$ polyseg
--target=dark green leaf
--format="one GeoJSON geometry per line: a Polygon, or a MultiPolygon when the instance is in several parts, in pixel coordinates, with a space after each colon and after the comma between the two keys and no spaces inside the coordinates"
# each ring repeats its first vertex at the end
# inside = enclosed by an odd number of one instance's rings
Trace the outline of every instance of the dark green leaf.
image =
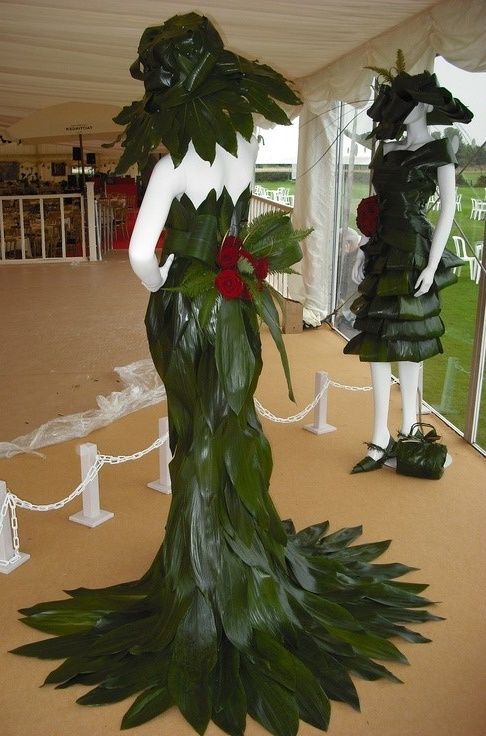
{"type": "Polygon", "coordinates": [[[98,686],[76,700],[77,704],[92,706],[101,705],[111,703],[119,702],[133,694],[139,690],[139,686],[121,689],[108,689],[102,686],[98,686]]]}
{"type": "Polygon", "coordinates": [[[151,630],[159,619],[159,616],[154,615],[149,617],[145,617],[118,627],[100,636],[96,642],[89,648],[89,655],[96,655],[126,651],[146,637],[147,632],[151,630]]]}
{"type": "Polygon", "coordinates": [[[169,691],[186,719],[199,734],[203,734],[211,717],[211,701],[209,685],[209,675],[216,662],[217,644],[217,632],[212,610],[203,595],[196,590],[190,607],[178,630],[174,640],[172,657],[169,670],[169,691]]]}
{"type": "Polygon", "coordinates": [[[263,115],[266,119],[281,125],[291,125],[290,120],[282,109],[267,95],[266,91],[254,85],[248,84],[244,94],[256,112],[258,112],[263,115]]]}
{"type": "Polygon", "coordinates": [[[331,548],[345,547],[361,535],[364,528],[360,525],[359,526],[341,529],[326,536],[322,541],[322,546],[327,548],[328,546],[331,548]]]}
{"type": "Polygon", "coordinates": [[[215,346],[216,360],[219,377],[224,389],[228,403],[236,414],[240,412],[247,398],[255,367],[255,357],[248,342],[244,325],[241,308],[241,303],[239,299],[223,299],[219,311],[219,318],[216,330],[216,342],[215,346]]]}
{"type": "Polygon", "coordinates": [[[235,112],[230,109],[229,114],[231,121],[235,128],[246,140],[250,140],[253,133],[254,127],[254,123],[253,118],[250,112],[235,112]]]}
{"type": "Polygon", "coordinates": [[[217,106],[213,105],[210,106],[206,101],[201,101],[201,110],[208,123],[213,129],[215,138],[218,144],[233,155],[237,154],[237,141],[234,128],[226,114],[217,106]]]}
{"type": "Polygon", "coordinates": [[[220,645],[218,663],[213,673],[212,682],[213,703],[212,710],[212,720],[224,731],[232,736],[243,736],[245,730],[247,707],[246,697],[239,673],[240,656],[238,650],[227,641],[223,639],[220,645]]]}
{"type": "Polygon", "coordinates": [[[300,718],[310,724],[322,730],[327,731],[330,715],[330,704],[329,699],[324,692],[317,679],[313,674],[297,657],[293,657],[293,663],[295,675],[296,687],[296,699],[299,710],[300,718]]]}
{"type": "Polygon", "coordinates": [[[296,687],[296,680],[295,667],[293,655],[272,636],[256,628],[254,637],[255,641],[255,648],[261,659],[256,661],[265,675],[271,677],[291,691],[295,691],[296,687]]]}
{"type": "Polygon", "coordinates": [[[248,646],[251,635],[251,629],[248,614],[248,580],[250,571],[247,565],[242,564],[239,558],[228,549],[222,558],[221,580],[225,583],[217,588],[216,593],[224,632],[231,643],[240,648],[248,646]]]}
{"type": "Polygon", "coordinates": [[[70,657],[46,677],[44,684],[62,683],[70,679],[79,674],[92,673],[106,670],[107,666],[112,666],[121,658],[118,656],[111,655],[96,658],[84,657],[70,657]]]}
{"type": "Polygon", "coordinates": [[[278,314],[269,291],[266,287],[262,292],[262,301],[260,315],[263,320],[267,325],[279,351],[288,387],[289,397],[292,401],[295,401],[291,380],[288,359],[280,328],[278,314]]]}
{"type": "Polygon", "coordinates": [[[167,687],[155,687],[147,690],[140,694],[123,717],[121,725],[122,730],[134,727],[142,724],[165,712],[174,702],[167,687]]]}
{"type": "Polygon", "coordinates": [[[214,131],[202,112],[202,107],[201,103],[197,101],[193,101],[188,105],[186,121],[188,131],[194,145],[196,151],[202,159],[211,163],[214,161],[216,140],[214,131]]]}
{"type": "Polygon", "coordinates": [[[407,658],[390,642],[372,634],[353,631],[336,627],[329,627],[329,632],[337,638],[351,645],[356,652],[361,655],[380,659],[408,663],[407,658]]]}
{"type": "MultiPolygon", "coordinates": [[[[217,54],[210,50],[207,50],[184,82],[184,85],[187,90],[192,93],[204,82],[217,61],[217,54]]],[[[204,93],[208,93],[205,89],[204,93]]]]}
{"type": "Polygon", "coordinates": [[[350,670],[361,676],[364,680],[374,681],[380,679],[387,679],[393,682],[400,683],[403,682],[385,667],[370,660],[363,657],[355,657],[353,658],[349,658],[345,661],[350,670]]]}
{"type": "Polygon", "coordinates": [[[297,532],[295,541],[302,546],[313,546],[317,544],[325,534],[329,526],[329,521],[325,521],[318,524],[315,524],[305,528],[298,532],[297,532]]]}
{"type": "Polygon", "coordinates": [[[228,424],[227,439],[229,440],[231,428],[235,442],[227,440],[224,455],[225,465],[232,483],[238,495],[245,506],[259,521],[262,526],[268,527],[268,520],[261,497],[268,489],[268,478],[264,477],[259,460],[259,455],[255,451],[255,442],[254,431],[247,430],[243,432],[239,431],[237,420],[228,424]]]}
{"type": "Polygon", "coordinates": [[[57,612],[58,611],[39,613],[19,620],[33,628],[38,629],[47,633],[64,635],[65,634],[73,634],[91,630],[103,616],[104,611],[68,610],[57,612]]]}
{"type": "Polygon", "coordinates": [[[201,297],[199,310],[197,316],[200,328],[205,331],[209,338],[209,334],[212,338],[210,343],[214,345],[215,335],[215,325],[211,326],[210,330],[207,329],[215,316],[215,306],[219,303],[221,298],[216,288],[205,292],[201,297]]]}
{"type": "Polygon", "coordinates": [[[329,556],[335,556],[342,560],[346,560],[346,562],[353,560],[357,560],[367,562],[374,559],[384,553],[389,547],[391,543],[391,540],[386,540],[381,542],[357,545],[333,552],[334,551],[329,552],[329,556]]]}
{"type": "Polygon", "coordinates": [[[324,643],[319,639],[302,633],[297,636],[298,646],[298,655],[319,681],[323,690],[329,698],[347,703],[359,711],[359,699],[354,685],[346,669],[335,656],[330,655],[324,643]]]}
{"type": "Polygon", "coordinates": [[[242,679],[248,701],[248,711],[250,715],[275,736],[296,736],[299,725],[299,713],[294,694],[271,678],[262,674],[260,669],[252,664],[245,658],[242,662],[242,679]]]}
{"type": "Polygon", "coordinates": [[[90,633],[81,633],[51,638],[21,646],[10,651],[16,654],[24,656],[30,656],[42,659],[57,659],[84,654],[89,646],[95,639],[95,635],[90,633]]]}

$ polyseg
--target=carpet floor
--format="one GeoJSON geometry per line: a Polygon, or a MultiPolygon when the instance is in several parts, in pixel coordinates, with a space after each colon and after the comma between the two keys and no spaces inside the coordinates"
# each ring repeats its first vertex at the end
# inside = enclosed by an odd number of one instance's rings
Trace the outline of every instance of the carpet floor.
{"type": "MultiPolygon", "coordinates": [[[[295,424],[263,423],[275,456],[271,492],[282,518],[292,518],[297,529],[329,518],[332,529],[363,524],[363,541],[394,540],[380,562],[399,561],[422,569],[406,577],[411,582],[429,582],[428,596],[438,603],[434,611],[447,620],[420,626],[420,632],[434,641],[423,645],[399,644],[412,665],[392,667],[405,684],[357,681],[362,714],[334,702],[329,734],[337,736],[486,736],[484,619],[486,570],[483,536],[486,502],[483,457],[436,419],[454,461],[439,482],[408,479],[387,469],[361,476],[350,476],[349,469],[362,455],[371,424],[371,393],[332,388],[329,392],[328,420],[337,430],[319,437],[302,430],[308,419],[295,424]]],[[[49,662],[14,657],[7,650],[44,636],[18,623],[17,609],[61,597],[63,589],[103,586],[139,577],[147,568],[160,544],[171,499],[146,487],[159,474],[156,452],[137,461],[102,469],[100,477],[102,508],[115,512],[113,519],[93,530],[71,523],[67,517],[79,509],[79,502],[53,513],[19,512],[21,549],[32,558],[8,576],[0,575],[0,731],[3,736],[115,736],[129,701],[99,708],[83,708],[74,702],[86,689],[80,686],[58,691],[51,687],[39,688],[51,667],[49,662]]],[[[119,388],[113,368],[147,357],[143,320],[147,295],[134,278],[122,252],[101,263],[4,266],[0,271],[0,295],[3,319],[0,440],[9,440],[56,416],[93,408],[96,396],[119,388]]],[[[47,447],[41,455],[19,455],[0,462],[0,476],[19,497],[44,504],[65,497],[80,480],[77,447],[81,441],[94,442],[102,453],[128,454],[148,446],[156,436],[158,417],[167,414],[165,401],[124,417],[82,439],[47,447]]],[[[369,384],[368,366],[342,354],[342,339],[327,328],[285,336],[299,409],[312,400],[315,370],[326,370],[333,380],[356,386],[369,384]]],[[[283,417],[297,410],[287,399],[278,355],[267,333],[263,334],[265,368],[256,395],[265,407],[283,417]]],[[[189,736],[194,732],[175,709],[137,729],[141,735],[189,736]]],[[[391,428],[399,427],[399,388],[393,386],[391,428]]],[[[262,736],[266,731],[249,719],[246,736],[262,736]]],[[[302,722],[298,736],[316,736],[320,732],[302,722]]],[[[211,723],[208,736],[222,733],[211,723]]]]}

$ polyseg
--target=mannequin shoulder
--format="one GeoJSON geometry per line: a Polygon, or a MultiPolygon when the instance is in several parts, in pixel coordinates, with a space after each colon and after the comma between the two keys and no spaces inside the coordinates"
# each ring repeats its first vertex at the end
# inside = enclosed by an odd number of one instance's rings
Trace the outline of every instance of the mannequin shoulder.
{"type": "Polygon", "coordinates": [[[171,157],[168,153],[160,159],[155,165],[151,174],[149,184],[150,188],[158,187],[164,187],[164,189],[173,192],[178,191],[182,191],[184,187],[185,177],[185,170],[182,165],[175,167],[171,157]]]}

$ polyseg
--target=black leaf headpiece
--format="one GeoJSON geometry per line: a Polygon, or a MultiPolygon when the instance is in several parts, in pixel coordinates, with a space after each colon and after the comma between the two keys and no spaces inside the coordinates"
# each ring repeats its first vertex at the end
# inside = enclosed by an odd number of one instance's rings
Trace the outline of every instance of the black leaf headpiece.
{"type": "Polygon", "coordinates": [[[380,140],[398,138],[402,133],[404,120],[419,102],[430,104],[433,108],[427,115],[427,124],[434,125],[448,125],[456,122],[469,123],[473,117],[472,113],[461,101],[456,98],[445,88],[440,86],[435,75],[427,71],[420,74],[410,75],[405,71],[403,53],[399,50],[397,57],[396,76],[389,70],[373,67],[367,67],[384,77],[388,81],[379,86],[377,98],[366,113],[378,124],[367,137],[375,137],[380,140]]]}
{"type": "Polygon", "coordinates": [[[162,143],[168,150],[176,166],[182,161],[191,139],[198,154],[205,160],[214,162],[216,143],[234,155],[237,151],[236,132],[250,140],[254,126],[252,113],[259,113],[268,120],[280,124],[290,124],[288,117],[275,100],[295,106],[301,102],[284,77],[269,67],[254,61],[250,61],[225,49],[221,37],[208,19],[195,13],[173,16],[161,26],[147,28],[141,37],[137,59],[130,68],[131,76],[144,82],[145,92],[143,99],[123,108],[114,121],[127,126],[122,141],[124,151],[116,170],[123,171],[136,162],[141,170],[144,166],[150,153],[162,143]]]}

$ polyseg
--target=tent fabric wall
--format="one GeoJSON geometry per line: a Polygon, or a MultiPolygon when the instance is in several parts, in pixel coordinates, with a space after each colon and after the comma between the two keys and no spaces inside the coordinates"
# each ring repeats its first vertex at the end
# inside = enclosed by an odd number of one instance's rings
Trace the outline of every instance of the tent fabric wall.
{"type": "MultiPolygon", "coordinates": [[[[486,9],[484,0],[446,0],[387,32],[370,40],[351,53],[307,77],[297,80],[304,102],[302,120],[307,121],[318,116],[321,129],[334,125],[336,101],[340,100],[358,107],[368,100],[373,73],[363,67],[371,65],[389,67],[394,63],[398,47],[404,51],[408,71],[414,73],[433,68],[435,55],[441,55],[452,64],[472,72],[486,71],[486,9]]],[[[332,243],[336,236],[330,229],[333,220],[334,184],[331,174],[335,166],[335,147],[322,157],[327,145],[321,145],[315,130],[317,123],[301,125],[299,133],[299,154],[295,206],[295,224],[300,227],[314,227],[314,232],[305,244],[301,284],[296,277],[292,280],[290,297],[303,301],[305,310],[310,310],[309,321],[321,319],[329,313],[332,273],[332,243]],[[312,175],[299,177],[299,172],[307,171],[313,164],[312,175]],[[329,187],[328,196],[315,190],[323,187],[329,187]],[[323,210],[324,200],[329,209],[323,210]]]]}
{"type": "Polygon", "coordinates": [[[337,106],[322,115],[316,115],[311,110],[307,104],[302,107],[299,122],[299,144],[297,170],[296,174],[297,194],[294,207],[293,224],[313,228],[313,232],[308,236],[303,244],[304,258],[300,265],[300,276],[296,274],[289,277],[289,297],[304,304],[304,320],[308,325],[317,326],[330,311],[330,275],[332,271],[333,249],[333,214],[335,206],[336,178],[336,148],[334,142],[338,128],[337,120],[338,116],[337,106]]]}

